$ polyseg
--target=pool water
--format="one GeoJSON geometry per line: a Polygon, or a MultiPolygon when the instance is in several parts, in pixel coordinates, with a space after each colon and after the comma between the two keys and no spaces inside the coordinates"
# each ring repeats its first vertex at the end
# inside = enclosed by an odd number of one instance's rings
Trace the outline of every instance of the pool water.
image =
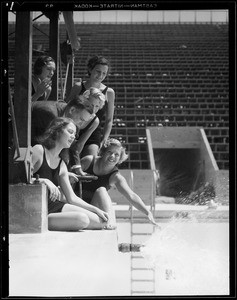
{"type": "Polygon", "coordinates": [[[127,268],[130,268],[130,287],[131,295],[219,295],[229,295],[229,223],[210,220],[198,220],[194,217],[185,219],[181,218],[173,218],[160,223],[161,230],[156,229],[150,224],[146,223],[136,222],[131,225],[130,222],[122,222],[118,223],[118,230],[119,242],[139,243],[144,245],[139,253],[122,253],[124,260],[127,260],[127,268]]]}

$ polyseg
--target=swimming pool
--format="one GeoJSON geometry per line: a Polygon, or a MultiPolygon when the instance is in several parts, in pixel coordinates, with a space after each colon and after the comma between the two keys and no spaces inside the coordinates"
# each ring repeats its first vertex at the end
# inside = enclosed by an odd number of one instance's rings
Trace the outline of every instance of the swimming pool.
{"type": "Polygon", "coordinates": [[[130,278],[130,295],[162,295],[166,296],[189,295],[229,295],[229,224],[228,220],[217,220],[201,218],[196,218],[194,214],[187,218],[179,217],[158,221],[162,230],[154,230],[152,225],[138,220],[132,224],[127,221],[118,222],[118,231],[119,243],[137,243],[143,245],[140,252],[121,253],[122,259],[127,261],[127,268],[130,278]]]}
{"type": "MultiPolygon", "coordinates": [[[[199,218],[193,218],[190,212],[187,216],[183,206],[178,207],[182,209],[181,215],[174,213],[175,218],[156,218],[162,229],[154,231],[153,225],[146,223],[146,218],[134,217],[132,224],[129,218],[117,218],[117,231],[111,230],[86,230],[78,232],[57,232],[49,231],[39,234],[9,234],[9,288],[10,296],[54,296],[58,297],[83,296],[92,296],[171,295],[229,295],[229,234],[228,211],[219,208],[215,211],[204,208],[198,213],[194,212],[195,217],[199,213],[199,218]],[[118,243],[135,243],[145,245],[140,252],[129,252],[123,253],[118,251],[118,243]]],[[[161,215],[166,216],[171,215],[172,204],[169,210],[163,210],[161,215]]]]}

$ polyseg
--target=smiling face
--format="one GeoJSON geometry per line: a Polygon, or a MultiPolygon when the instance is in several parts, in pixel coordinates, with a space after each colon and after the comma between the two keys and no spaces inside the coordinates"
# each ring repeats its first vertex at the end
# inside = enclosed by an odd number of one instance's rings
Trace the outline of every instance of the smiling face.
{"type": "Polygon", "coordinates": [[[91,70],[90,71],[90,78],[95,81],[100,82],[101,82],[106,78],[108,71],[108,67],[107,65],[103,65],[99,64],[97,65],[91,70]]]}
{"type": "Polygon", "coordinates": [[[62,144],[63,148],[69,148],[75,139],[76,133],[76,127],[73,123],[69,123],[63,128],[59,139],[58,142],[62,144]]]}
{"type": "Polygon", "coordinates": [[[111,146],[110,145],[104,154],[103,157],[104,160],[110,164],[115,165],[119,163],[121,155],[121,147],[114,145],[111,146]]]}
{"type": "Polygon", "coordinates": [[[51,80],[51,79],[53,76],[56,69],[56,66],[54,62],[52,61],[51,61],[46,64],[46,65],[42,67],[42,71],[40,75],[39,76],[40,79],[42,80],[47,78],[47,79],[51,80]]]}

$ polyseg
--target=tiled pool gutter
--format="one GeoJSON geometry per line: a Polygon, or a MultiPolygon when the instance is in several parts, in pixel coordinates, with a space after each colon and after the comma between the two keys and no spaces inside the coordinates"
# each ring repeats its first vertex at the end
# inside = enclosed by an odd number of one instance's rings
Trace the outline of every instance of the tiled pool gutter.
{"type": "MultiPolygon", "coordinates": [[[[155,204],[154,217],[162,220],[163,219],[171,218],[179,215],[185,217],[185,215],[192,214],[198,219],[215,220],[229,221],[229,206],[220,205],[215,208],[210,208],[205,205],[201,206],[195,205],[171,204],[165,204],[155,204]]],[[[114,206],[115,210],[116,218],[130,218],[131,212],[128,205],[119,205],[115,204],[114,206]]],[[[141,213],[135,209],[133,209],[133,218],[145,218],[145,216],[141,213]]]]}

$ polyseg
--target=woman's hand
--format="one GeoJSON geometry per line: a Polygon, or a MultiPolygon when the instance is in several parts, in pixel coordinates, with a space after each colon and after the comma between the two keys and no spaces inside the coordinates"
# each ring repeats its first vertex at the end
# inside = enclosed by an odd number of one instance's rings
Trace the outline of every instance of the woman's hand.
{"type": "Polygon", "coordinates": [[[103,219],[103,221],[107,222],[109,220],[109,216],[107,212],[105,212],[98,208],[96,208],[95,212],[99,217],[103,219]]]}
{"type": "Polygon", "coordinates": [[[99,153],[100,149],[104,144],[106,141],[106,139],[102,139],[101,144],[100,142],[100,147],[97,151],[97,156],[99,153]]]}
{"type": "Polygon", "coordinates": [[[89,175],[89,174],[83,171],[81,167],[77,167],[79,168],[74,168],[73,171],[75,174],[84,176],[89,175]]]}
{"type": "Polygon", "coordinates": [[[71,185],[72,185],[79,181],[77,175],[76,174],[72,172],[68,172],[69,178],[71,185]]]}
{"type": "Polygon", "coordinates": [[[49,89],[50,87],[51,89],[52,81],[50,79],[46,78],[40,82],[37,86],[36,93],[41,96],[45,93],[45,91],[49,89]]]}
{"type": "Polygon", "coordinates": [[[49,180],[48,179],[44,179],[44,183],[47,185],[49,192],[49,196],[50,200],[54,202],[54,201],[59,200],[60,200],[61,196],[60,188],[55,185],[49,180]]]}
{"type": "Polygon", "coordinates": [[[155,222],[155,221],[151,211],[149,211],[147,216],[149,220],[152,224],[156,226],[160,229],[162,228],[155,222]]]}

